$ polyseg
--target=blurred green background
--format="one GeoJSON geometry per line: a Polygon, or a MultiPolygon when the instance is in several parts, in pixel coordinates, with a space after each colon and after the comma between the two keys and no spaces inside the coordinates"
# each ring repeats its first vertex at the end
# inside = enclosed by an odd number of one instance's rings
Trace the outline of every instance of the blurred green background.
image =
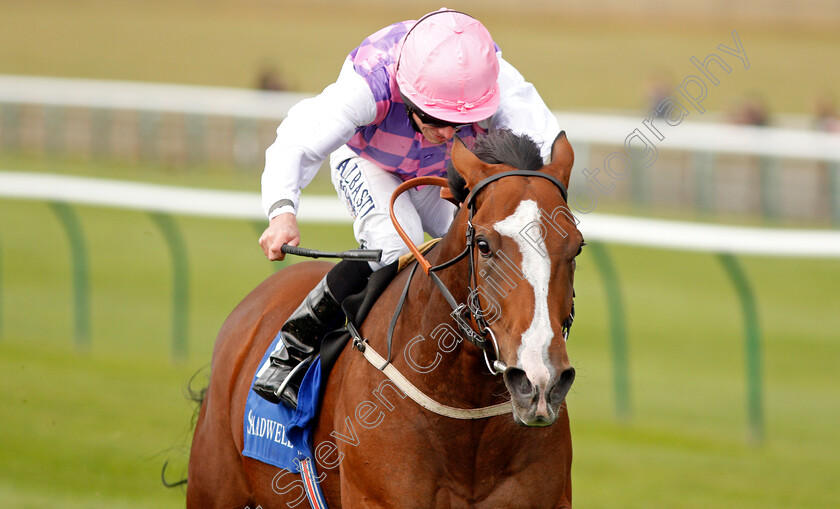
{"type": "MultiPolygon", "coordinates": [[[[642,0],[631,6],[612,0],[591,7],[588,2],[539,0],[523,5],[497,0],[463,0],[447,6],[462,9],[482,19],[509,60],[534,84],[552,109],[636,109],[644,106],[647,80],[661,73],[676,81],[697,72],[688,59],[696,55],[701,61],[721,43],[733,47],[731,32],[737,30],[752,65],[748,72],[732,72],[705,102],[711,111],[722,111],[748,94],[761,95],[773,112],[812,114],[815,97],[826,91],[837,92],[840,14],[838,5],[820,0],[776,2],[771,6],[757,0],[735,0],[731,2],[674,0],[670,1],[642,0]]],[[[56,0],[3,1],[0,38],[0,73],[60,76],[243,87],[254,87],[263,69],[276,69],[292,89],[317,93],[334,79],[346,54],[371,32],[398,20],[413,19],[442,6],[433,1],[410,2],[313,0],[306,2],[267,0],[77,0],[69,3],[56,0]]]]}
{"type": "MultiPolygon", "coordinates": [[[[741,313],[736,295],[713,255],[611,246],[626,301],[631,413],[626,420],[616,419],[606,297],[590,250],[580,259],[576,281],[578,315],[568,349],[579,375],[569,399],[575,450],[573,479],[576,508],[831,508],[839,504],[840,392],[836,374],[840,357],[840,272],[837,260],[740,258],[757,294],[762,340],[766,428],[764,442],[754,443],[748,434],[741,313]]],[[[160,487],[160,468],[169,459],[173,479],[185,470],[193,409],[184,394],[191,375],[209,363],[214,337],[227,314],[249,290],[275,269],[257,247],[258,228],[250,222],[177,217],[175,222],[184,233],[190,264],[187,357],[173,362],[170,327],[171,263],[163,238],[147,213],[76,207],[87,241],[91,272],[91,344],[74,344],[71,269],[68,241],[48,204],[2,199],[0,209],[0,506],[20,508],[183,507],[183,492],[160,487]]],[[[746,97],[761,97],[779,125],[809,126],[816,96],[839,92],[840,11],[828,2],[666,2],[643,1],[634,7],[611,1],[599,4],[542,1],[519,5],[498,1],[448,3],[481,18],[511,61],[555,110],[642,112],[652,75],[676,80],[695,72],[688,57],[703,58],[720,44],[732,46],[731,31],[737,30],[752,65],[748,71],[732,73],[708,95],[706,119],[723,119],[746,97]]],[[[265,69],[274,69],[291,89],[315,93],[333,80],[346,53],[371,32],[393,21],[415,18],[442,5],[436,3],[234,0],[200,1],[0,0],[0,73],[254,88],[265,69]]],[[[212,188],[258,191],[260,166],[244,170],[217,164],[180,165],[0,151],[0,170],[64,173],[212,188]]],[[[328,250],[354,246],[348,226],[303,225],[305,244],[328,250]]],[[[329,183],[323,174],[306,193],[330,193],[329,183]]]]}

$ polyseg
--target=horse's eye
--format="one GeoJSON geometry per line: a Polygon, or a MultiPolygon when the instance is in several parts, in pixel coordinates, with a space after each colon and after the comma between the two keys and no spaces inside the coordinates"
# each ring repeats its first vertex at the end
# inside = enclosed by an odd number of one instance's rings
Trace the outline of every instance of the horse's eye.
{"type": "Polygon", "coordinates": [[[481,255],[485,257],[489,257],[492,253],[490,246],[486,239],[482,238],[478,238],[476,241],[476,245],[481,255]]]}

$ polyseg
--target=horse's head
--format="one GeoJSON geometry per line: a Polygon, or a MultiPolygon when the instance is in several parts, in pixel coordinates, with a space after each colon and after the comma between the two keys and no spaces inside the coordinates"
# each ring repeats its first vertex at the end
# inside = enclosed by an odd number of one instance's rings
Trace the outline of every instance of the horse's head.
{"type": "Polygon", "coordinates": [[[564,132],[553,143],[551,162],[543,167],[538,148],[529,138],[517,136],[507,131],[497,131],[476,142],[475,155],[457,139],[452,150],[452,166],[473,194],[473,216],[471,221],[475,229],[473,261],[475,267],[472,306],[473,314],[486,324],[498,344],[505,384],[512,397],[514,418],[524,425],[543,426],[553,424],[576,375],[566,351],[566,338],[573,314],[573,283],[576,258],[584,242],[563,195],[568,186],[574,155],[564,132]],[[554,179],[516,174],[488,181],[495,175],[512,169],[549,175],[554,179]]]}

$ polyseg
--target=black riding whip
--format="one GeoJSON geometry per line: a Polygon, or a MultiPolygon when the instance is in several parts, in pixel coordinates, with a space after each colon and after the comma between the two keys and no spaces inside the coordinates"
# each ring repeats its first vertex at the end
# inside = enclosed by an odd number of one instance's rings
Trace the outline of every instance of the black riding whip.
{"type": "Polygon", "coordinates": [[[312,258],[338,258],[347,260],[364,261],[373,261],[378,262],[381,260],[382,250],[362,249],[353,249],[340,252],[327,252],[294,246],[287,244],[283,244],[280,249],[283,253],[312,258]]]}

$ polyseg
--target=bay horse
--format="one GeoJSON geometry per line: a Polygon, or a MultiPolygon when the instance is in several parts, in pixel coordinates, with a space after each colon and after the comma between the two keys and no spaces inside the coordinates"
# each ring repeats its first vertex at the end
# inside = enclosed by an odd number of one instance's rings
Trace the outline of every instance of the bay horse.
{"type": "MultiPolygon", "coordinates": [[[[386,376],[349,345],[336,362],[327,383],[314,437],[323,493],[329,507],[389,507],[570,508],[572,447],[565,398],[575,376],[565,346],[572,317],[575,258],[584,243],[565,201],[574,155],[564,132],[553,143],[550,164],[544,165],[531,139],[511,135],[501,137],[495,147],[491,131],[484,142],[491,152],[480,158],[456,138],[451,153],[450,188],[463,203],[448,232],[421,263],[444,265],[425,275],[402,270],[379,297],[358,332],[368,347],[380,353],[391,352],[391,365],[424,394],[443,405],[464,409],[501,406],[501,415],[472,419],[458,419],[429,411],[384,382],[386,376]],[[459,303],[471,302],[468,322],[474,340],[490,346],[489,351],[463,341],[450,298],[459,303]],[[393,327],[391,350],[386,343],[389,325],[402,296],[402,311],[393,327]]],[[[235,308],[220,330],[213,352],[210,383],[197,420],[188,469],[187,508],[292,508],[303,499],[292,474],[242,455],[244,403],[261,358],[284,321],[332,266],[325,262],[305,262],[283,269],[260,284],[235,308]]]]}

